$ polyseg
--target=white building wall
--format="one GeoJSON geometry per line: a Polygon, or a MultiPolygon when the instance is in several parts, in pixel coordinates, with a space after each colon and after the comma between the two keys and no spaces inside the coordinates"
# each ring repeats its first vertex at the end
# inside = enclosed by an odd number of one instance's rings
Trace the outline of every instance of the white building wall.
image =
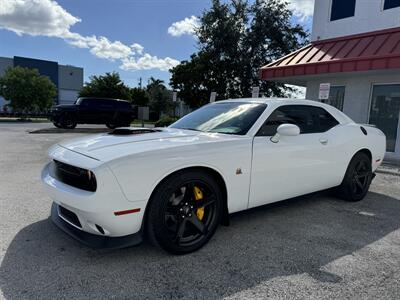
{"type": "Polygon", "coordinates": [[[313,19],[312,35],[311,39],[312,41],[321,40],[362,33],[380,30],[397,27],[400,27],[400,7],[394,8],[387,10],[383,10],[384,0],[356,0],[355,16],[343,19],[332,21],[330,21],[330,16],[332,0],[315,0],[314,14],[313,19]]]}

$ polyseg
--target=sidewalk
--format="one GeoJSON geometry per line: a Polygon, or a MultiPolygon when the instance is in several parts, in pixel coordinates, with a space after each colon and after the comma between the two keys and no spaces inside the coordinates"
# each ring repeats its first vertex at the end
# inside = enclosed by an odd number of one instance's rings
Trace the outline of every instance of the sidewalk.
{"type": "Polygon", "coordinates": [[[388,174],[393,175],[400,176],[400,161],[390,160],[391,161],[385,160],[379,168],[378,168],[376,172],[379,173],[388,174]]]}

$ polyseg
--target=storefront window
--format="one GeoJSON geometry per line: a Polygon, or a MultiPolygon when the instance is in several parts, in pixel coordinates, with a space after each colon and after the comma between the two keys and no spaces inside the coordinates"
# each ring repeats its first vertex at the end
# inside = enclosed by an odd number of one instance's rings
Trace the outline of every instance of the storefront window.
{"type": "Polygon", "coordinates": [[[324,102],[335,107],[340,110],[343,111],[343,107],[345,92],[345,87],[343,86],[331,86],[330,89],[329,95],[329,99],[324,102]]]}
{"type": "Polygon", "coordinates": [[[386,134],[387,142],[387,151],[391,152],[395,152],[396,143],[398,126],[399,126],[400,102],[400,84],[395,84],[393,85],[374,85],[373,90],[371,106],[369,123],[376,125],[380,129],[386,134]]]}

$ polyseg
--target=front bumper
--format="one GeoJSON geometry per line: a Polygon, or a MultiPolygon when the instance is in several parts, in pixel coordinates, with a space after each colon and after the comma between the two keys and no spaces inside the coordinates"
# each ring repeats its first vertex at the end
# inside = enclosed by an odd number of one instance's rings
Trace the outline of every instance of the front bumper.
{"type": "Polygon", "coordinates": [[[91,171],[95,174],[97,182],[97,189],[93,192],[80,189],[64,183],[51,176],[49,169],[49,164],[45,166],[42,172],[41,177],[43,185],[47,193],[54,203],[56,215],[53,208],[52,217],[53,221],[61,228],[69,234],[81,241],[94,247],[99,247],[114,248],[114,246],[106,246],[110,244],[122,244],[122,247],[139,243],[141,239],[135,236],[141,236],[143,219],[147,201],[129,201],[123,192],[116,178],[107,165],[102,162],[64,148],[59,146],[54,146],[50,151],[50,156],[54,159],[67,164],[78,166],[91,171]],[[62,212],[69,211],[74,217],[76,222],[71,222],[62,213],[60,218],[58,207],[61,207],[62,212]],[[109,242],[109,240],[117,240],[125,242],[109,242]],[[134,240],[129,243],[124,240],[134,240]]]}
{"type": "Polygon", "coordinates": [[[83,231],[77,228],[70,224],[60,217],[59,212],[59,206],[57,203],[53,202],[51,210],[51,218],[55,225],[69,235],[83,244],[89,247],[97,249],[114,249],[123,248],[140,244],[142,241],[142,230],[134,234],[129,235],[120,237],[113,237],[101,236],[83,231]]]}

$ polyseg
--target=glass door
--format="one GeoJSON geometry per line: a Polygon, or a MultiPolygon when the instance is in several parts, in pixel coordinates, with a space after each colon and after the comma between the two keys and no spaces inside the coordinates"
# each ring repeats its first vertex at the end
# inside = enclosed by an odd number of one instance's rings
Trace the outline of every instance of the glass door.
{"type": "Polygon", "coordinates": [[[387,140],[387,152],[395,152],[399,125],[400,103],[400,84],[388,84],[386,85],[374,85],[372,95],[371,105],[369,123],[375,125],[385,133],[387,140]]]}

